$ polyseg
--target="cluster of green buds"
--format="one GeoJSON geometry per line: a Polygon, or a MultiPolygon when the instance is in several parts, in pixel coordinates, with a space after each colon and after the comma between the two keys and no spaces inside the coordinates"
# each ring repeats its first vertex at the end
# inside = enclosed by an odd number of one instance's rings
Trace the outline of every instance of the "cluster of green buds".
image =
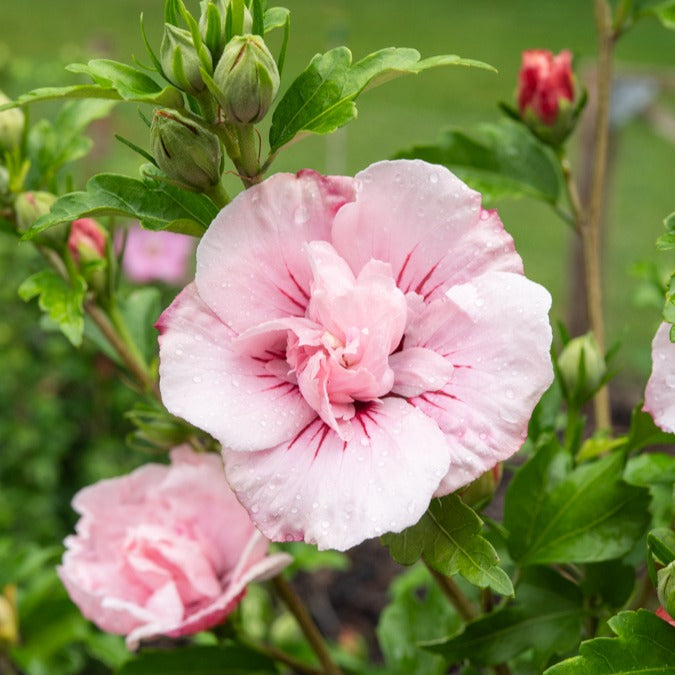
{"type": "Polygon", "coordinates": [[[201,3],[201,14],[196,32],[181,28],[170,22],[166,23],[160,54],[163,72],[170,82],[184,91],[199,98],[207,88],[220,107],[226,124],[245,125],[260,121],[268,111],[279,89],[280,79],[277,65],[262,36],[253,34],[253,18],[249,9],[242,0],[209,0],[201,3]],[[233,16],[240,11],[238,20],[233,16]]]}

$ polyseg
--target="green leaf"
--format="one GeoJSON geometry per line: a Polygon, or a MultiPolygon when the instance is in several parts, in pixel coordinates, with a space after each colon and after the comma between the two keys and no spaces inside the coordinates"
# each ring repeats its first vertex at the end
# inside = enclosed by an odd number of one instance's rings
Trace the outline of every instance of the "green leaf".
{"type": "Polygon", "coordinates": [[[273,663],[270,659],[257,652],[235,643],[229,643],[222,647],[210,646],[191,646],[170,650],[145,650],[136,658],[127,662],[117,671],[116,675],[183,675],[187,673],[194,675],[217,675],[225,673],[233,675],[244,675],[256,673],[276,673],[273,663]]]}
{"type": "Polygon", "coordinates": [[[121,303],[120,309],[135,343],[139,348],[146,362],[150,363],[157,354],[157,332],[154,326],[162,310],[160,293],[159,289],[150,286],[132,291],[121,303]]]}
{"type": "Polygon", "coordinates": [[[499,558],[491,544],[478,534],[483,523],[473,510],[462,502],[458,495],[452,494],[440,499],[434,499],[418,523],[398,533],[390,533],[383,536],[382,541],[388,547],[393,558],[399,563],[410,565],[422,557],[431,567],[448,576],[459,573],[469,582],[482,588],[490,587],[500,594],[508,596],[513,594],[513,587],[508,576],[498,565],[499,558]]]}
{"type": "Polygon", "coordinates": [[[117,91],[123,100],[141,102],[173,108],[183,108],[183,97],[179,90],[172,86],[162,87],[142,70],[134,66],[107,59],[94,59],[85,64],[72,64],[66,68],[71,72],[88,74],[96,84],[106,89],[111,88],[117,91]]]}
{"type": "Polygon", "coordinates": [[[51,269],[45,269],[31,276],[22,283],[18,291],[20,296],[25,302],[37,296],[40,309],[48,315],[57,325],[74,346],[81,345],[84,326],[84,316],[83,305],[86,292],[86,283],[79,275],[74,281],[70,282],[64,279],[51,269]]]}
{"type": "Polygon", "coordinates": [[[571,471],[568,454],[554,441],[538,451],[516,474],[507,491],[505,506],[504,523],[510,534],[507,543],[512,559],[524,565],[567,562],[598,562],[619,557],[631,550],[649,523],[648,507],[649,499],[647,490],[629,485],[622,480],[623,456],[617,453],[591,463],[584,464],[571,471]]]}
{"type": "Polygon", "coordinates": [[[654,483],[668,483],[672,485],[675,481],[675,456],[663,453],[651,453],[649,454],[643,454],[630,458],[627,463],[624,472],[624,480],[633,485],[644,486],[648,486],[654,483]]]}
{"type": "Polygon", "coordinates": [[[613,608],[620,608],[627,602],[635,586],[636,577],[634,568],[619,560],[612,560],[598,563],[586,564],[585,569],[585,577],[582,584],[584,595],[592,599],[592,606],[596,608],[598,601],[613,608]]]}
{"type": "Polygon", "coordinates": [[[636,18],[641,18],[647,16],[654,16],[661,22],[663,26],[671,30],[675,30],[675,0],[636,0],[634,4],[633,11],[636,18]]]}
{"type": "Polygon", "coordinates": [[[626,448],[628,452],[635,452],[652,445],[669,444],[675,443],[675,434],[671,434],[663,431],[656,426],[651,415],[642,410],[642,404],[640,404],[633,409],[631,416],[631,421],[627,444],[626,448]]]}
{"type": "Polygon", "coordinates": [[[661,565],[669,565],[675,561],[675,532],[667,528],[657,528],[649,532],[647,539],[648,549],[661,565]]]}
{"type": "Polygon", "coordinates": [[[666,675],[675,671],[675,628],[649,611],[641,609],[635,612],[628,611],[622,612],[611,618],[608,623],[617,637],[613,638],[597,638],[582,643],[577,656],[559,663],[545,671],[545,675],[628,675],[634,673],[644,675],[666,675]]]}
{"type": "Polygon", "coordinates": [[[468,658],[475,664],[491,665],[505,662],[528,649],[535,650],[535,660],[544,666],[551,654],[565,652],[577,645],[580,636],[583,613],[581,593],[574,584],[546,568],[531,568],[524,571],[522,579],[518,586],[515,601],[508,606],[486,615],[468,624],[462,633],[452,638],[427,644],[426,648],[445,657],[448,663],[456,664],[468,658]]]}
{"type": "Polygon", "coordinates": [[[284,7],[274,6],[276,7],[271,7],[265,10],[264,15],[264,32],[265,34],[275,29],[284,27],[290,16],[290,11],[284,7]]]}
{"type": "Polygon", "coordinates": [[[559,164],[553,152],[525,128],[522,124],[506,119],[495,124],[491,123],[480,124],[467,131],[452,129],[445,131],[437,144],[418,146],[398,154],[398,158],[417,158],[448,167],[471,187],[481,192],[488,203],[505,198],[531,197],[550,203],[557,203],[560,194],[561,180],[559,164]]]}
{"type": "Polygon", "coordinates": [[[217,213],[217,209],[209,199],[203,195],[187,192],[168,183],[156,180],[149,176],[141,180],[114,174],[99,174],[88,181],[85,191],[69,193],[59,198],[53,205],[49,213],[37,219],[24,236],[27,240],[53,226],[84,217],[121,216],[138,219],[145,228],[153,230],[168,230],[196,236],[201,236],[217,213]]]}
{"type": "Polygon", "coordinates": [[[418,647],[421,641],[444,637],[458,631],[463,623],[431,577],[425,566],[417,565],[396,578],[390,588],[393,600],[381,613],[377,628],[378,640],[387,665],[392,672],[410,675],[443,675],[446,671],[443,659],[418,647]]]}
{"type": "Polygon", "coordinates": [[[46,120],[41,120],[31,128],[28,137],[28,153],[31,160],[31,172],[36,180],[43,180],[45,185],[49,185],[49,180],[63,165],[76,160],[87,154],[92,145],[92,140],[81,134],[91,122],[106,117],[117,102],[108,100],[77,100],[67,102],[60,110],[53,124],[46,120]]]}
{"type": "Polygon", "coordinates": [[[411,73],[415,74],[429,68],[444,65],[461,65],[493,69],[486,64],[452,55],[442,56],[421,60],[419,52],[413,49],[386,48],[369,55],[356,63],[352,63],[352,53],[345,47],[337,47],[323,54],[316,55],[307,67],[290,86],[274,111],[269,138],[272,153],[287,144],[300,132],[311,132],[321,134],[331,133],[356,117],[357,112],[354,100],[367,86],[371,87],[398,76],[411,73]]]}

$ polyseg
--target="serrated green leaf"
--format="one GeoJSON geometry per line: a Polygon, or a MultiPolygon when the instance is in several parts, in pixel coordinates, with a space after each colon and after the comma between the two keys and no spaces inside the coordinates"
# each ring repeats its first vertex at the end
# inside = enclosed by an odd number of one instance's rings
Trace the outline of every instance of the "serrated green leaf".
{"type": "Polygon", "coordinates": [[[438,142],[432,145],[418,146],[398,154],[397,158],[417,158],[448,167],[471,187],[481,192],[487,203],[506,198],[532,197],[550,203],[557,203],[562,183],[558,161],[551,149],[535,138],[522,124],[507,119],[495,124],[487,123],[478,125],[467,131],[452,129],[445,131],[438,142]]]}
{"type": "Polygon", "coordinates": [[[110,87],[104,87],[94,84],[86,84],[63,87],[44,87],[33,90],[22,95],[14,102],[0,106],[0,111],[17,106],[22,106],[37,102],[62,99],[83,99],[87,98],[94,99],[122,100],[122,98],[116,90],[110,87]]]}
{"type": "Polygon", "coordinates": [[[290,86],[274,111],[269,138],[272,153],[289,142],[300,132],[327,134],[341,127],[356,117],[355,99],[368,86],[372,86],[405,74],[415,74],[429,68],[444,65],[461,65],[493,69],[486,64],[452,55],[442,56],[421,60],[419,52],[413,49],[386,48],[371,54],[356,63],[352,63],[352,53],[345,47],[337,47],[323,54],[316,55],[307,67],[290,86]]]}
{"type": "Polygon", "coordinates": [[[87,287],[85,282],[80,276],[71,282],[64,279],[51,269],[45,269],[31,276],[22,283],[18,291],[20,296],[25,302],[37,296],[40,309],[48,315],[57,325],[74,346],[81,345],[84,326],[84,314],[83,305],[87,287]]]}
{"type": "Polygon", "coordinates": [[[99,174],[88,181],[85,191],[69,193],[59,198],[53,205],[50,213],[38,218],[24,236],[28,239],[53,226],[84,217],[97,217],[115,215],[138,219],[145,228],[153,230],[168,230],[196,236],[201,236],[217,213],[217,209],[205,195],[187,192],[169,184],[147,177],[141,180],[115,174],[99,174]]]}
{"type": "Polygon", "coordinates": [[[585,596],[591,598],[593,608],[600,602],[613,608],[621,608],[628,600],[635,586],[636,578],[635,569],[630,565],[626,564],[620,560],[613,560],[598,563],[586,564],[582,589],[585,596]]]}
{"type": "Polygon", "coordinates": [[[642,609],[635,612],[628,611],[619,613],[609,620],[609,625],[617,637],[613,638],[598,638],[581,643],[579,655],[555,665],[545,671],[545,675],[627,675],[640,673],[642,675],[665,675],[675,673],[675,627],[671,626],[651,612],[642,609]]]}
{"type": "Polygon", "coordinates": [[[427,652],[419,647],[420,641],[447,637],[461,628],[461,620],[423,565],[417,565],[396,578],[391,587],[392,601],[381,613],[376,632],[387,665],[392,672],[414,675],[442,675],[446,670],[443,659],[427,652]]]}
{"type": "Polygon", "coordinates": [[[116,675],[183,675],[187,673],[194,675],[219,675],[225,673],[232,675],[261,673],[277,673],[273,661],[257,652],[235,643],[231,643],[224,646],[191,646],[170,650],[145,650],[137,657],[127,662],[117,671],[116,675]]]}
{"type": "Polygon", "coordinates": [[[566,452],[556,443],[552,443],[537,452],[516,474],[507,491],[504,522],[510,534],[507,541],[510,554],[514,560],[524,565],[567,562],[598,562],[619,557],[628,552],[642,535],[649,522],[649,498],[647,490],[629,485],[622,480],[623,456],[617,453],[591,463],[583,464],[570,472],[566,452]]]}
{"type": "Polygon", "coordinates": [[[474,664],[492,665],[505,662],[528,649],[534,650],[538,663],[545,664],[551,654],[565,652],[577,645],[580,636],[583,613],[581,594],[575,585],[546,568],[530,568],[524,572],[522,580],[517,589],[516,600],[508,606],[469,623],[461,634],[455,637],[425,645],[430,651],[443,655],[449,664],[457,664],[468,658],[474,664]]]}
{"type": "Polygon", "coordinates": [[[452,494],[440,499],[434,499],[418,523],[398,533],[390,533],[383,536],[382,541],[388,547],[393,558],[399,563],[410,565],[422,557],[431,567],[448,576],[460,574],[469,582],[482,588],[490,587],[502,595],[513,595],[513,587],[508,576],[498,565],[499,558],[491,544],[479,534],[482,522],[475,512],[456,495],[452,494]]]}

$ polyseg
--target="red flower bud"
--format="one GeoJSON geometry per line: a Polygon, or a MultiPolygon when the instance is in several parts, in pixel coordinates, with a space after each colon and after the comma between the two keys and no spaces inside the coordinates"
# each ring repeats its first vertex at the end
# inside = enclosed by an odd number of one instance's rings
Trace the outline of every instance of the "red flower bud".
{"type": "Polygon", "coordinates": [[[100,260],[105,257],[106,243],[106,234],[102,227],[94,219],[88,218],[82,218],[72,222],[70,233],[68,239],[68,248],[72,256],[76,263],[100,260]]]}
{"type": "Polygon", "coordinates": [[[554,56],[549,50],[529,50],[522,53],[522,65],[519,75],[518,98],[518,105],[521,116],[525,116],[529,109],[538,120],[551,127],[555,122],[558,116],[561,101],[573,102],[575,94],[574,87],[574,79],[571,65],[572,55],[567,49],[554,56]]]}
{"type": "Polygon", "coordinates": [[[656,615],[663,619],[665,621],[674,626],[675,626],[675,619],[673,619],[663,607],[659,607],[656,611],[656,615]]]}

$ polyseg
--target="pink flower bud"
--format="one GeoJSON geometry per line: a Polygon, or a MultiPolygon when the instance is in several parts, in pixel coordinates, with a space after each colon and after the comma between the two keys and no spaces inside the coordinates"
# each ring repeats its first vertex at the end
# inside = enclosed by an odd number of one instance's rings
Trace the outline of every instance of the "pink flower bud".
{"type": "Polygon", "coordinates": [[[554,56],[549,50],[529,50],[523,52],[521,69],[519,74],[518,95],[518,105],[520,113],[524,118],[529,109],[540,122],[552,127],[558,117],[561,101],[573,101],[575,96],[573,72],[571,66],[572,55],[567,49],[554,56]]]}
{"type": "Polygon", "coordinates": [[[107,237],[105,231],[98,222],[90,218],[82,218],[72,222],[70,233],[68,239],[68,248],[75,262],[79,264],[103,259],[105,255],[107,237]]]}
{"type": "Polygon", "coordinates": [[[656,615],[671,625],[675,626],[675,619],[672,618],[663,607],[659,607],[656,611],[656,615]]]}

